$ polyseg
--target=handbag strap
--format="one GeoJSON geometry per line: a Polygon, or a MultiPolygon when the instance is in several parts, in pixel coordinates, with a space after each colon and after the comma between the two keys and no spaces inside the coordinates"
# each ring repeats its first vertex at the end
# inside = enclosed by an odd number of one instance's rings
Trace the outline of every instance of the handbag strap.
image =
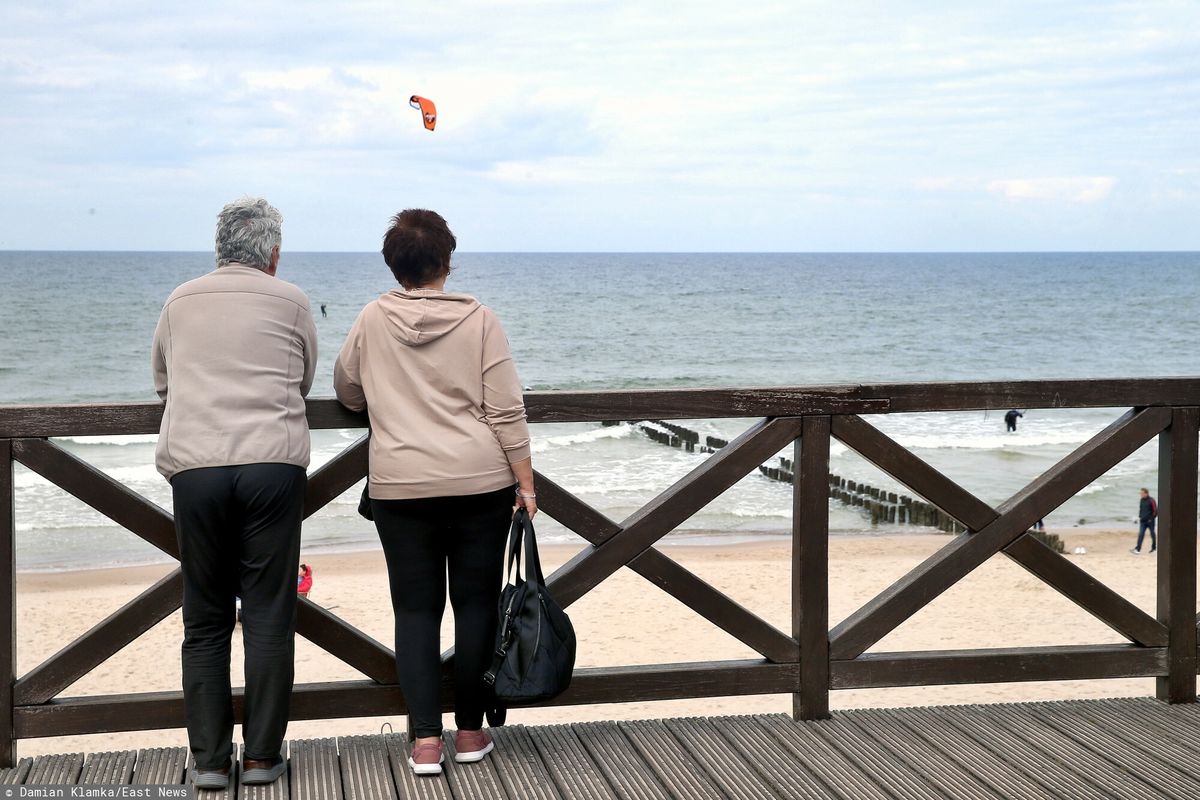
{"type": "Polygon", "coordinates": [[[541,567],[534,526],[525,509],[523,508],[518,510],[515,522],[519,522],[523,530],[524,550],[526,562],[526,579],[535,582],[540,587],[545,587],[545,581],[541,567]]]}
{"type": "Polygon", "coordinates": [[[510,528],[506,549],[508,553],[504,575],[506,583],[513,584],[522,577],[521,560],[523,545],[523,528],[517,515],[514,515],[510,528]]]}

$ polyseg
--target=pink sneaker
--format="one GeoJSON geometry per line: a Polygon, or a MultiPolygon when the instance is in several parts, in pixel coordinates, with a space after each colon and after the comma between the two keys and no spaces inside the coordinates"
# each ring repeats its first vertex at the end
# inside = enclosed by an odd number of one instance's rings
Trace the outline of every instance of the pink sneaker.
{"type": "Polygon", "coordinates": [[[481,761],[484,757],[494,749],[494,743],[491,736],[483,730],[473,731],[458,730],[455,736],[455,761],[459,763],[472,763],[481,761]]]}
{"type": "Polygon", "coordinates": [[[444,758],[441,739],[428,742],[419,742],[414,745],[409,760],[409,764],[414,773],[418,775],[440,775],[442,771],[442,765],[444,758]]]}

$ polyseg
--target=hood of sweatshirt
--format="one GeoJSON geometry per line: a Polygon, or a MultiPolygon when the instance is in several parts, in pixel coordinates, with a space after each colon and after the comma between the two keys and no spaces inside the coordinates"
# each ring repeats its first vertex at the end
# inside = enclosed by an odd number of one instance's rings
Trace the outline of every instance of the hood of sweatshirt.
{"type": "Polygon", "coordinates": [[[407,290],[393,289],[379,298],[378,302],[388,321],[392,335],[399,341],[410,346],[423,345],[440,338],[450,332],[482,307],[478,300],[468,295],[448,293],[430,289],[407,290]]]}

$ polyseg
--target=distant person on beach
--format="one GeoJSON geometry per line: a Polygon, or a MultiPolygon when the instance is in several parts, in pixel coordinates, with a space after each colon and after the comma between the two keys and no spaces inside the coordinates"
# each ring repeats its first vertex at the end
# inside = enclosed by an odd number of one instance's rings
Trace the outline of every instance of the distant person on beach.
{"type": "Polygon", "coordinates": [[[371,427],[368,488],[370,507],[385,554],[395,617],[397,670],[414,737],[409,764],[414,773],[436,775],[442,772],[441,668],[439,634],[448,585],[455,618],[454,690],[457,762],[480,762],[493,748],[492,737],[481,729],[492,695],[483,678],[492,660],[506,539],[515,508],[522,505],[532,517],[537,508],[523,395],[504,330],[494,312],[469,295],[444,291],[457,241],[441,215],[427,210],[406,210],[395,216],[385,236],[382,254],[399,286],[366,305],[353,324],[334,367],[336,397],[351,410],[368,412],[371,427]]]}
{"type": "Polygon", "coordinates": [[[327,318],[327,307],[325,303],[321,303],[320,306],[320,311],[323,318],[327,318]]]}
{"type": "Polygon", "coordinates": [[[1023,417],[1022,413],[1016,409],[1010,409],[1005,415],[1004,420],[1007,428],[1007,432],[1015,432],[1017,429],[1017,419],[1023,417]]]}
{"type": "Polygon", "coordinates": [[[300,564],[297,580],[297,593],[300,597],[307,598],[312,589],[313,583],[313,572],[311,567],[306,564],[300,564]]]}
{"type": "Polygon", "coordinates": [[[1157,550],[1156,531],[1156,521],[1158,514],[1158,508],[1156,500],[1151,496],[1147,488],[1140,488],[1139,512],[1138,519],[1139,527],[1136,545],[1130,552],[1140,556],[1145,534],[1149,530],[1151,541],[1150,554],[1157,550]]]}
{"type": "Polygon", "coordinates": [[[304,399],[313,383],[317,356],[316,332],[307,297],[299,288],[275,277],[279,265],[282,216],[262,198],[243,198],[221,209],[216,230],[216,270],[177,287],[167,300],[154,335],[152,363],[155,388],[165,404],[157,450],[157,468],[171,483],[183,581],[183,692],[189,742],[195,764],[192,779],[197,788],[227,788],[230,773],[234,719],[229,670],[236,597],[240,596],[245,660],[245,709],[242,783],[272,783],[287,767],[281,755],[293,682],[294,625],[302,511],[310,449],[304,399]]]}

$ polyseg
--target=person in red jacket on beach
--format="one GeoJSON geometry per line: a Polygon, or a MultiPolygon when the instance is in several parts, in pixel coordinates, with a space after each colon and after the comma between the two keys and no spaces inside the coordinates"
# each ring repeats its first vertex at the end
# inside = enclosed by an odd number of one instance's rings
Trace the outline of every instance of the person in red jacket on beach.
{"type": "Polygon", "coordinates": [[[311,591],[313,583],[313,570],[308,564],[300,564],[297,580],[297,594],[301,597],[306,598],[311,591]]]}

